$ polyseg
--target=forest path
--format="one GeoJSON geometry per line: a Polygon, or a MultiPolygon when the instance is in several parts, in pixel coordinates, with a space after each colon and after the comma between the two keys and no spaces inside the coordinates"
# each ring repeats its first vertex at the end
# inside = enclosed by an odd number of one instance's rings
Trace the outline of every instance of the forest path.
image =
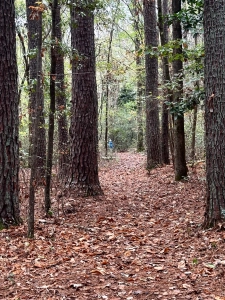
{"type": "MultiPolygon", "coordinates": [[[[172,166],[167,166],[153,170],[149,174],[145,169],[145,156],[141,154],[129,153],[118,153],[115,160],[109,161],[102,161],[100,165],[100,179],[105,196],[99,198],[75,199],[69,197],[63,201],[67,215],[63,216],[61,211],[59,219],[36,219],[35,240],[31,241],[24,236],[26,232],[26,226],[0,231],[1,239],[0,256],[1,262],[0,269],[2,276],[0,280],[0,299],[75,299],[82,300],[103,299],[107,300],[160,299],[164,300],[173,299],[189,299],[193,300],[208,299],[225,300],[224,283],[225,247],[224,248],[225,235],[223,231],[203,231],[201,227],[204,211],[204,174],[202,170],[198,170],[185,182],[174,182],[174,176],[172,166]]],[[[53,209],[57,213],[57,203],[54,202],[53,209]]]]}

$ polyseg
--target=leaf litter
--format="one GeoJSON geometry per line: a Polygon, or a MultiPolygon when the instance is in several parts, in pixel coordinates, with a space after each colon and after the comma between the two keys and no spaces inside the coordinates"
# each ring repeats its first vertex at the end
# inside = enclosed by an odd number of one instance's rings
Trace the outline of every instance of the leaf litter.
{"type": "MultiPolygon", "coordinates": [[[[44,218],[43,198],[43,190],[39,190],[36,202],[35,240],[31,240],[26,237],[26,221],[22,226],[0,231],[1,242],[0,247],[0,299],[69,299],[87,300],[96,299],[118,300],[149,299],[187,299],[196,300],[225,299],[224,281],[225,259],[225,232],[221,230],[203,230],[201,226],[204,214],[205,202],[204,169],[199,169],[189,173],[189,179],[183,182],[174,182],[173,166],[165,166],[152,170],[149,174],[145,169],[145,155],[133,153],[121,153],[113,160],[100,163],[100,179],[105,196],[97,198],[74,198],[70,195],[64,198],[64,212],[54,196],[58,193],[56,183],[52,189],[53,217],[49,219],[44,218]]],[[[25,221],[28,207],[27,185],[21,180],[21,213],[25,221]]]]}

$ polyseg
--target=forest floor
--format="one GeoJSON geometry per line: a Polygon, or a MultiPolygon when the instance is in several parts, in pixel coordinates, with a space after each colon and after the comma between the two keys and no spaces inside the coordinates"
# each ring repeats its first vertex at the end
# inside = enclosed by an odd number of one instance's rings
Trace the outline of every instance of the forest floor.
{"type": "MultiPolygon", "coordinates": [[[[83,300],[102,299],[109,300],[158,299],[162,300],[175,299],[208,300],[212,299],[219,300],[225,299],[224,279],[225,269],[225,232],[219,228],[212,230],[203,230],[201,226],[204,216],[205,175],[203,166],[199,165],[192,169],[186,181],[175,183],[172,165],[158,168],[148,173],[145,168],[146,157],[142,154],[128,153],[121,153],[113,160],[100,162],[100,179],[105,196],[98,198],[74,199],[69,196],[63,199],[65,215],[63,214],[61,204],[57,208],[57,201],[53,198],[53,218],[44,219],[43,204],[43,190],[39,191],[36,207],[35,240],[29,240],[26,236],[27,226],[25,221],[22,226],[0,231],[0,299],[47,299],[74,299],[83,300]]],[[[27,187],[24,183],[21,201],[21,213],[25,220],[27,209],[27,187]]]]}

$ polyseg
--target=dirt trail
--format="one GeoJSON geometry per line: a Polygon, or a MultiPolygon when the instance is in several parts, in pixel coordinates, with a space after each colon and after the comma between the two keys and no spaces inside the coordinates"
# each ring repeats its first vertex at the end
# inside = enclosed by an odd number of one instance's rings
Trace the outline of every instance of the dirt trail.
{"type": "MultiPolygon", "coordinates": [[[[225,235],[222,231],[203,231],[201,227],[204,211],[204,174],[201,170],[191,175],[188,181],[178,183],[174,182],[174,175],[171,165],[153,170],[150,174],[144,169],[146,156],[139,154],[123,153],[117,155],[116,160],[101,162],[100,170],[100,180],[105,193],[104,197],[99,198],[75,199],[71,198],[63,199],[67,215],[60,214],[59,220],[49,219],[38,222],[39,215],[36,224],[36,239],[32,241],[27,240],[24,236],[26,230],[23,226],[0,232],[1,236],[0,258],[1,262],[0,269],[2,276],[0,280],[0,299],[76,299],[81,300],[104,299],[108,300],[159,299],[165,300],[172,299],[212,299],[225,300],[224,283],[225,253],[224,249],[225,235]]],[[[57,214],[57,208],[55,203],[55,214],[57,214]]]]}

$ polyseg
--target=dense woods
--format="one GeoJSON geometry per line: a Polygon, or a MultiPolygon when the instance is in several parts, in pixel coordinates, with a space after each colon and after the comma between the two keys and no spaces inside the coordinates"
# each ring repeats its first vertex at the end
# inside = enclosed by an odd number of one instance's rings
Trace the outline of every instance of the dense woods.
{"type": "MultiPolygon", "coordinates": [[[[223,44],[220,48],[211,37],[212,29],[221,27],[216,25],[211,28],[216,14],[223,5],[221,0],[215,9],[215,16],[212,11],[213,3],[197,1],[166,0],[150,1],[67,1],[59,0],[38,2],[17,0],[11,3],[8,18],[12,18],[15,25],[10,28],[10,32],[2,31],[2,73],[6,79],[1,80],[7,97],[2,93],[2,147],[1,189],[3,196],[1,200],[1,224],[6,217],[7,203],[18,208],[19,189],[18,166],[30,169],[29,207],[28,220],[28,235],[33,237],[35,217],[34,209],[35,193],[45,185],[45,213],[51,215],[51,202],[52,172],[56,173],[60,198],[69,191],[74,194],[86,196],[103,194],[98,177],[98,169],[99,159],[112,159],[116,152],[132,149],[146,152],[146,169],[150,171],[173,161],[175,181],[188,180],[188,163],[192,167],[199,161],[204,161],[206,152],[207,205],[205,226],[213,226],[223,219],[223,164],[220,158],[224,144],[219,139],[222,135],[223,105],[217,107],[215,103],[223,103],[223,91],[219,92],[218,101],[216,91],[223,80],[219,72],[216,63],[223,60],[223,44]],[[7,167],[13,173],[13,177],[5,175],[7,167]],[[20,139],[20,161],[17,153],[20,139]],[[19,85],[17,86],[17,68],[19,72],[19,85]],[[8,47],[12,53],[4,56],[8,47]],[[205,109],[206,125],[204,129],[204,111],[205,109]],[[12,120],[12,125],[8,120],[6,127],[4,119],[12,120]],[[206,86],[206,97],[204,89],[204,75],[206,86]],[[7,191],[12,181],[14,186],[7,191]],[[202,20],[206,16],[204,26],[202,20]],[[206,149],[204,143],[206,133],[206,149]]],[[[223,34],[223,26],[215,32],[216,38],[223,34]]],[[[9,207],[9,218],[15,217],[15,224],[19,219],[18,213],[14,217],[9,207]]],[[[1,22],[2,29],[8,21],[5,17],[1,22]]]]}
{"type": "MultiPolygon", "coordinates": [[[[110,197],[106,189],[110,189],[117,204],[128,199],[129,191],[123,191],[129,184],[129,179],[114,193],[109,186],[116,188],[116,173],[122,181],[134,171],[139,172],[144,165],[144,182],[137,184],[132,180],[132,194],[145,186],[149,175],[152,180],[148,187],[150,195],[154,188],[159,197],[153,205],[156,209],[161,198],[174,192],[178,186],[199,186],[203,195],[200,210],[202,215],[200,227],[202,231],[212,228],[224,229],[225,213],[225,176],[224,115],[225,111],[224,74],[225,49],[224,42],[225,27],[224,22],[225,0],[219,0],[156,0],[90,0],[84,1],[68,0],[10,0],[0,2],[0,196],[0,229],[6,232],[14,225],[25,226],[27,238],[35,238],[35,229],[39,227],[37,219],[47,223],[52,220],[61,226],[60,219],[66,217],[68,211],[75,216],[78,209],[73,203],[79,199],[88,210],[89,198],[97,202],[110,197]],[[157,191],[155,177],[164,184],[164,196],[157,191]],[[143,164],[134,168],[126,167],[133,163],[128,159],[141,159],[143,164]],[[125,173],[121,172],[123,161],[119,167],[117,157],[126,160],[125,173]],[[107,175],[113,179],[107,185],[101,179],[107,180],[107,175]],[[199,165],[204,174],[198,177],[199,165]],[[172,181],[174,185],[174,191],[170,191],[172,181]],[[37,202],[42,211],[37,212],[37,202]],[[127,153],[128,162],[122,152],[127,153]],[[110,174],[115,166],[115,173],[110,174]]],[[[180,202],[189,195],[187,191],[180,194],[180,202]]],[[[99,217],[105,219],[106,211],[99,217]]],[[[149,202],[146,194],[143,201],[149,202]]],[[[136,172],[133,178],[140,178],[136,172]]],[[[164,247],[164,254],[170,252],[164,247]]],[[[138,203],[138,210],[142,210],[138,203]]]]}
{"type": "MultiPolygon", "coordinates": [[[[25,270],[36,268],[41,270],[54,269],[50,277],[59,277],[55,267],[60,264],[70,283],[68,287],[58,287],[60,295],[50,299],[70,299],[75,292],[84,291],[90,282],[94,282],[95,290],[114,287],[107,293],[87,291],[87,297],[80,293],[78,299],[90,299],[90,295],[105,299],[134,299],[133,295],[142,295],[140,299],[192,299],[198,292],[193,282],[201,288],[216,282],[215,294],[205,291],[200,299],[224,299],[225,295],[219,292],[225,255],[223,251],[225,211],[225,137],[224,122],[225,106],[224,79],[225,43],[224,0],[81,0],[9,0],[0,2],[0,223],[2,246],[0,255],[6,288],[0,291],[0,299],[23,299],[13,288],[14,283],[20,291],[21,283],[13,277],[18,275],[22,282],[25,270]],[[158,281],[163,283],[145,297],[142,280],[147,287],[152,281],[158,281]],[[83,282],[72,282],[68,271],[72,265],[83,282]],[[172,286],[165,280],[168,272],[174,282],[172,286]],[[19,270],[17,261],[26,256],[19,270]],[[174,271],[171,263],[174,259],[178,270],[174,271]],[[120,292],[113,294],[121,280],[120,292]],[[131,283],[137,282],[138,289],[134,290],[131,283]],[[37,259],[36,246],[42,253],[37,259]],[[147,261],[153,261],[150,271],[147,261]],[[205,279],[210,273],[211,283],[205,279]],[[168,290],[161,290],[164,283],[168,290]],[[8,287],[13,297],[9,298],[8,287]]],[[[39,285],[48,295],[51,285],[48,281],[48,285],[39,285]]],[[[38,293],[30,291],[24,299],[33,299],[38,293]]],[[[42,299],[49,299],[42,291],[42,299]]]]}

